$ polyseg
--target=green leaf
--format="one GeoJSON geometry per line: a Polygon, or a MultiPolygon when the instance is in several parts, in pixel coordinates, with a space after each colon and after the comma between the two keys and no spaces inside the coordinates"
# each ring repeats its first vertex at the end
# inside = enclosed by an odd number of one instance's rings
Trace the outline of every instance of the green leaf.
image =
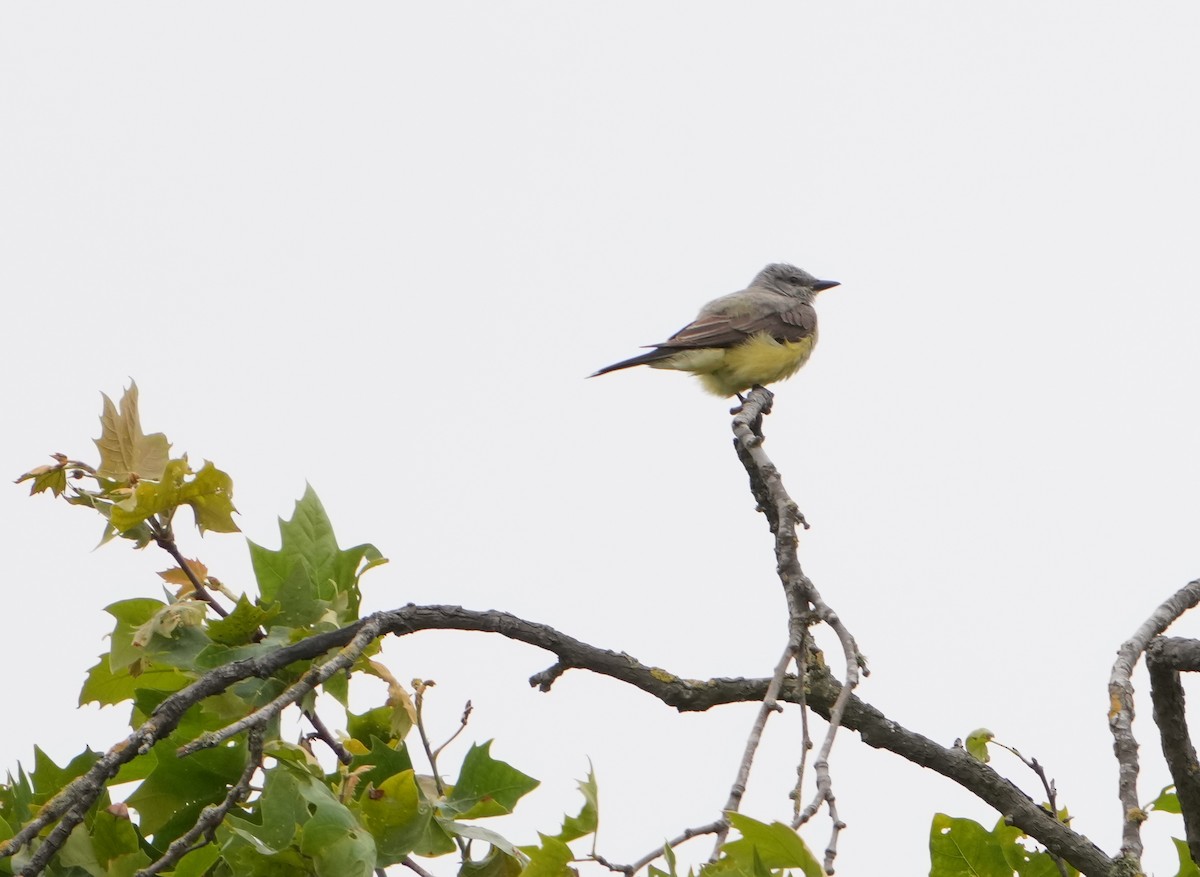
{"type": "Polygon", "coordinates": [[[996,736],[986,728],[979,728],[967,735],[965,746],[968,753],[979,761],[986,763],[991,759],[986,745],[996,736]]]}
{"type": "Polygon", "coordinates": [[[1174,844],[1180,861],[1180,867],[1176,877],[1200,877],[1200,869],[1192,859],[1186,841],[1176,838],[1171,838],[1174,844]]]}
{"type": "Polygon", "coordinates": [[[438,819],[439,823],[448,834],[471,840],[480,841],[500,850],[509,856],[520,859],[524,854],[514,844],[498,833],[483,826],[449,820],[438,819]]]}
{"type": "Polygon", "coordinates": [[[3,837],[12,837],[11,828],[13,824],[19,825],[27,821],[34,815],[31,809],[34,796],[31,780],[22,767],[18,764],[16,778],[9,771],[5,784],[0,784],[0,812],[6,817],[9,834],[3,837]]]}
{"type": "MultiPolygon", "coordinates": [[[[203,807],[223,799],[229,786],[237,781],[245,765],[246,749],[243,741],[197,752],[185,758],[176,757],[174,750],[192,738],[182,727],[152,748],[158,762],[153,770],[125,802],[139,813],[139,827],[146,836],[155,835],[156,846],[162,847],[164,839],[172,839],[193,824],[203,807]]],[[[187,718],[197,726],[201,723],[189,717],[200,714],[198,710],[189,710],[187,718]]]]}
{"type": "Polygon", "coordinates": [[[496,847],[491,847],[484,858],[463,862],[458,871],[458,877],[518,877],[526,864],[523,860],[512,857],[496,847]]]}
{"type": "Polygon", "coordinates": [[[56,496],[60,496],[66,489],[67,483],[67,471],[65,460],[52,466],[48,465],[39,466],[16,479],[15,483],[31,480],[30,496],[49,490],[56,496]]]}
{"type": "Polygon", "coordinates": [[[61,865],[67,868],[81,870],[94,877],[104,877],[105,871],[95,852],[92,838],[84,824],[77,824],[68,836],[56,858],[61,865]]]}
{"type": "Polygon", "coordinates": [[[89,670],[79,696],[79,706],[94,702],[103,705],[114,705],[133,698],[135,692],[141,689],[150,689],[163,692],[176,692],[191,682],[192,678],[176,669],[168,667],[153,667],[145,669],[136,676],[124,671],[113,673],[107,656],[101,656],[100,661],[89,670]]]}
{"type": "Polygon", "coordinates": [[[138,390],[135,382],[132,382],[121,398],[119,411],[107,395],[102,394],[104,402],[101,418],[102,434],[95,442],[100,454],[100,463],[96,473],[102,477],[121,482],[127,481],[130,475],[136,475],[141,479],[157,480],[161,478],[167,464],[170,445],[163,433],[145,435],[142,430],[138,408],[138,390]]]}
{"type": "Polygon", "coordinates": [[[520,873],[520,877],[575,877],[574,871],[569,866],[574,857],[570,849],[564,842],[555,838],[539,834],[541,842],[540,846],[531,848],[527,847],[522,849],[530,856],[530,861],[520,873]]]}
{"type": "Polygon", "coordinates": [[[338,800],[323,782],[286,764],[280,764],[278,770],[291,772],[299,794],[308,805],[309,818],[303,824],[299,833],[299,850],[314,861],[316,877],[372,877],[376,866],[376,845],[371,833],[361,825],[350,810],[338,800]]]}
{"type": "Polygon", "coordinates": [[[562,828],[556,838],[562,841],[569,842],[584,836],[595,833],[598,827],[598,789],[593,770],[590,769],[586,780],[578,782],[578,786],[584,797],[584,804],[578,815],[573,817],[569,816],[565,817],[562,828]]]}
{"type": "Polygon", "coordinates": [[[255,605],[243,594],[227,617],[210,621],[207,626],[207,632],[210,639],[217,644],[228,646],[236,646],[251,643],[260,627],[265,629],[280,612],[279,604],[273,604],[266,608],[255,605]]]}
{"type": "Polygon", "coordinates": [[[101,756],[89,748],[74,758],[64,767],[59,767],[40,747],[34,746],[34,768],[31,777],[34,794],[31,800],[35,803],[43,803],[53,797],[72,781],[86,773],[101,756]]]}
{"type": "Polygon", "coordinates": [[[344,708],[348,708],[350,677],[346,671],[334,673],[321,686],[324,693],[329,694],[344,708]]]}
{"type": "Polygon", "coordinates": [[[444,810],[459,819],[468,819],[504,815],[512,812],[518,800],[539,785],[539,781],[490,756],[490,740],[481,745],[473,744],[464,759],[457,783],[449,794],[444,810]]]}
{"type": "Polygon", "coordinates": [[[671,846],[664,844],[663,853],[663,858],[668,868],[669,877],[677,877],[677,858],[674,850],[671,846]]]}
{"type": "Polygon", "coordinates": [[[392,739],[390,730],[392,709],[387,706],[373,708],[361,714],[347,712],[347,732],[351,738],[366,743],[375,738],[386,741],[392,739]]]}
{"type": "Polygon", "coordinates": [[[134,638],[139,627],[147,622],[161,609],[166,605],[162,601],[150,598],[135,598],[117,602],[105,607],[105,611],[115,618],[117,623],[111,636],[111,646],[109,654],[109,667],[112,672],[116,673],[144,659],[146,654],[145,649],[134,645],[134,638]]]}
{"type": "Polygon", "coordinates": [[[172,877],[205,877],[213,866],[221,856],[221,847],[215,844],[210,844],[188,852],[170,873],[172,877]]]}
{"type": "Polygon", "coordinates": [[[111,861],[127,854],[136,852],[139,848],[139,839],[136,830],[127,815],[114,814],[107,809],[97,811],[91,827],[93,846],[98,861],[109,870],[111,861]]]}
{"type": "Polygon", "coordinates": [[[168,461],[160,479],[140,479],[129,496],[113,504],[109,512],[110,524],[117,532],[126,533],[155,515],[170,517],[180,505],[191,505],[199,531],[236,532],[238,529],[231,516],[236,510],[232,503],[232,481],[228,475],[206,462],[199,472],[191,471],[186,456],[168,461]]]}
{"type": "Polygon", "coordinates": [[[788,826],[779,822],[766,824],[736,812],[727,813],[731,825],[742,835],[739,839],[726,843],[722,848],[724,853],[745,868],[754,868],[754,858],[758,858],[766,869],[786,868],[799,868],[808,877],[823,877],[823,868],[798,834],[788,826]]]}
{"type": "Polygon", "coordinates": [[[231,515],[237,511],[232,502],[233,487],[231,477],[224,471],[217,469],[210,461],[206,461],[193,479],[183,485],[180,492],[180,500],[192,508],[197,528],[202,534],[207,531],[227,533],[240,531],[231,515]]]}
{"type": "Polygon", "coordinates": [[[1181,809],[1174,784],[1164,787],[1156,798],[1145,809],[1149,811],[1155,810],[1177,814],[1181,814],[1181,809]]]}
{"type": "Polygon", "coordinates": [[[378,867],[385,867],[400,862],[421,845],[428,835],[434,809],[420,794],[413,771],[409,769],[401,772],[368,789],[358,801],[363,823],[375,839],[378,852],[378,867]]]}
{"type": "Polygon", "coordinates": [[[298,574],[300,580],[291,582],[289,598],[301,597],[307,606],[321,600],[330,604],[340,625],[357,619],[360,600],[359,579],[367,570],[386,561],[374,546],[366,544],[343,550],[338,547],[331,524],[315,492],[309,485],[302,498],[296,503],[292,520],[280,521],[281,547],[277,552],[249,542],[253,567],[264,602],[278,600],[285,606],[285,612],[291,608],[282,595],[284,584],[298,574]],[[297,594],[299,584],[303,593],[297,594]]]}
{"type": "Polygon", "coordinates": [[[366,754],[354,756],[348,770],[359,778],[360,786],[365,789],[368,784],[378,787],[388,778],[414,768],[406,747],[401,743],[397,749],[375,735],[370,735],[370,749],[366,754]]]}
{"type": "Polygon", "coordinates": [[[317,808],[316,812],[302,829],[300,851],[314,860],[317,877],[374,877],[377,859],[375,843],[371,834],[357,822],[347,808],[329,794],[317,808]]]}
{"type": "Polygon", "coordinates": [[[979,824],[969,819],[955,818],[939,813],[933,817],[930,835],[930,856],[931,862],[930,877],[1012,877],[1013,871],[1004,854],[1003,845],[997,837],[979,824]]]}

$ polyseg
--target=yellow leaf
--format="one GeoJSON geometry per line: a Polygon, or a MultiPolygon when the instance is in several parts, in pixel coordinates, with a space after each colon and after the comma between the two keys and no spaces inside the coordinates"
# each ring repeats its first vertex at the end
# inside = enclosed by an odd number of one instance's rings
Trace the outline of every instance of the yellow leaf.
{"type": "Polygon", "coordinates": [[[102,394],[104,402],[101,418],[102,436],[95,440],[101,460],[96,474],[114,481],[127,481],[132,476],[144,479],[157,480],[161,479],[169,458],[169,443],[163,433],[145,435],[142,431],[138,410],[138,394],[136,383],[132,382],[121,398],[119,409],[107,395],[102,394]]]}

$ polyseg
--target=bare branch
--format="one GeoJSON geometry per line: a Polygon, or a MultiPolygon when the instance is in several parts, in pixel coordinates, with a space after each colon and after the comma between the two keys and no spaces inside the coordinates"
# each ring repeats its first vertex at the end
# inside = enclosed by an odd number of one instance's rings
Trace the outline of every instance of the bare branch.
{"type": "Polygon", "coordinates": [[[467,726],[471,714],[473,710],[472,702],[468,700],[465,705],[460,720],[459,726],[451,735],[451,736],[438,747],[433,752],[434,757],[440,756],[443,750],[458,737],[467,726]]]}
{"type": "MultiPolygon", "coordinates": [[[[1172,662],[1170,652],[1179,652],[1179,641],[1156,638],[1149,644],[1146,654],[1150,678],[1154,720],[1159,729],[1163,752],[1173,779],[1183,818],[1189,851],[1193,861],[1200,861],[1200,765],[1190,737],[1185,711],[1185,696],[1178,669],[1172,662]]],[[[1194,650],[1198,643],[1191,641],[1194,650]]]]}
{"type": "MultiPolygon", "coordinates": [[[[378,613],[345,628],[320,634],[255,657],[217,667],[190,685],[166,698],[145,722],[41,808],[37,817],[0,846],[0,856],[11,855],[78,804],[83,815],[120,767],[172,732],[189,707],[248,677],[266,678],[295,662],[316,658],[346,645],[369,625],[382,634],[408,635],[422,630],[447,629],[495,633],[554,653],[565,666],[588,670],[635,686],[680,711],[702,711],[719,704],[763,701],[771,680],[738,678],[686,679],[642,663],[629,655],[591,646],[549,627],[497,611],[473,611],[454,606],[410,606],[378,613]]],[[[890,751],[952,779],[1010,819],[1012,823],[1088,876],[1112,874],[1112,861],[1090,841],[1059,822],[1007,780],[961,750],[949,749],[905,728],[853,695],[846,700],[843,726],[859,732],[866,745],[890,751]]],[[[777,698],[794,704],[804,699],[815,712],[827,718],[844,688],[821,666],[809,666],[808,691],[789,675],[777,698]]],[[[53,856],[48,837],[42,846],[53,856]]]]}
{"type": "MultiPolygon", "coordinates": [[[[410,857],[406,857],[399,863],[411,870],[420,877],[433,877],[433,875],[422,867],[410,857]]],[[[379,873],[383,873],[382,868],[379,873]]]]}
{"type": "MultiPolygon", "coordinates": [[[[808,709],[803,686],[799,686],[800,697],[799,704],[801,712],[801,752],[796,771],[797,777],[795,785],[790,795],[793,801],[793,829],[800,826],[801,800],[805,770],[808,754],[813,747],[809,726],[808,709]]],[[[804,679],[807,674],[809,651],[813,646],[807,630],[796,658],[798,678],[804,679]]]]}
{"type": "Polygon", "coordinates": [[[1165,601],[1137,628],[1132,637],[1120,646],[1108,686],[1110,702],[1109,723],[1114,740],[1114,750],[1118,763],[1118,793],[1123,812],[1122,844],[1121,853],[1139,863],[1143,850],[1140,827],[1146,816],[1140,805],[1137,789],[1139,766],[1137,753],[1138,745],[1132,731],[1134,712],[1132,677],[1133,669],[1152,638],[1156,637],[1185,612],[1200,603],[1200,578],[1186,585],[1165,601]]]}
{"type": "MultiPolygon", "coordinates": [[[[802,569],[798,559],[796,527],[809,525],[785,489],[778,469],[763,450],[762,418],[770,412],[773,396],[766,388],[755,387],[733,418],[734,442],[738,455],[750,478],[752,492],[774,535],[778,571],[787,599],[792,655],[799,655],[810,619],[814,615],[829,626],[837,635],[843,651],[845,671],[842,690],[829,712],[828,728],[813,765],[817,780],[817,791],[811,803],[794,818],[794,827],[798,827],[812,817],[824,802],[829,805],[833,831],[824,862],[825,872],[832,874],[838,834],[845,825],[837,818],[829,764],[829,758],[846,705],[862,674],[867,675],[866,662],[854,638],[802,569]]],[[[800,793],[799,781],[793,795],[798,805],[800,793]]]]}
{"type": "Polygon", "coordinates": [[[349,751],[340,743],[314,710],[304,709],[303,715],[313,727],[315,733],[308,736],[321,740],[336,756],[341,763],[349,765],[353,759],[349,751]]]}
{"type": "Polygon", "coordinates": [[[598,863],[612,871],[619,872],[631,877],[643,868],[663,856],[666,849],[674,849],[690,839],[700,836],[716,833],[729,824],[724,820],[717,820],[695,828],[688,828],[676,837],[668,841],[662,846],[647,854],[630,865],[618,865],[611,863],[602,856],[593,854],[591,858],[598,863]]]}
{"type": "MultiPolygon", "coordinates": [[[[781,710],[777,699],[786,676],[786,671],[793,658],[793,648],[790,642],[779,660],[761,703],[745,747],[737,773],[724,809],[724,813],[737,812],[746,789],[753,759],[757,751],[767,721],[771,714],[781,710]]],[[[728,817],[721,819],[711,860],[716,860],[728,834],[729,824],[728,817]]]]}
{"type": "Polygon", "coordinates": [[[436,753],[432,749],[424,723],[423,716],[424,694],[425,690],[433,685],[433,681],[426,681],[415,684],[415,700],[416,724],[423,747],[430,765],[433,780],[439,796],[445,796],[445,790],[438,770],[436,753]]]}

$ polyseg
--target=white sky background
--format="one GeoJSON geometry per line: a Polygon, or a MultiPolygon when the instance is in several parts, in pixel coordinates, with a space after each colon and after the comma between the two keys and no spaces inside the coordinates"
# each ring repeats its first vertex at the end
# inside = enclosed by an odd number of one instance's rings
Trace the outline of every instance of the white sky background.
{"type": "MultiPolygon", "coordinates": [[[[823,339],[808,367],[779,391],[766,446],[813,527],[801,540],[803,566],[857,636],[874,670],[858,694],[904,724],[945,744],[981,725],[1047,766],[1079,828],[1112,854],[1120,839],[1105,685],[1115,648],[1161,600],[1200,572],[1197,246],[1199,9],[1194,3],[913,3],[461,4],[8,4],[0,9],[0,356],[8,414],[0,460],[13,479],[57,450],[91,459],[102,390],[117,399],[130,376],[139,382],[144,427],[232,473],[245,535],[270,547],[307,478],[319,492],[344,546],[373,541],[392,561],[363,580],[369,609],[432,602],[505,609],[689,677],[768,674],[785,642],[784,604],[767,533],[730,444],[728,406],[680,375],[639,369],[585,382],[583,376],[679,329],[705,300],[741,288],[768,261],[788,261],[844,284],[818,300],[823,339]]],[[[580,805],[572,784],[593,760],[602,793],[601,853],[623,862],[718,814],[756,708],[751,704],[682,717],[648,696],[576,670],[543,695],[525,682],[553,658],[496,637],[429,633],[387,646],[396,676],[436,678],[431,707],[435,736],[451,731],[467,698],[477,706],[465,739],[496,738],[493,753],[544,781],[504,829],[522,843],[580,805]]],[[[2,491],[6,722],[0,723],[2,766],[29,765],[37,741],[59,761],[119,739],[127,711],[72,708],[85,670],[105,646],[109,601],[157,593],[165,555],[96,544],[99,520],[14,486],[2,491]]],[[[947,781],[843,734],[831,764],[842,818],[839,874],[926,873],[928,821],[937,809],[992,824],[997,816],[947,781]]],[[[759,819],[786,818],[799,730],[792,710],[771,721],[744,810],[759,819]]],[[[243,539],[215,534],[182,542],[232,587],[252,586],[243,539]]],[[[1144,801],[1166,784],[1144,683],[1139,685],[1144,801]]],[[[1148,867],[1173,875],[1176,816],[1150,823],[1148,867]]],[[[993,763],[1036,796],[1037,780],[1009,757],[993,763]]],[[[825,822],[804,836],[819,851],[828,837],[825,822]]]]}

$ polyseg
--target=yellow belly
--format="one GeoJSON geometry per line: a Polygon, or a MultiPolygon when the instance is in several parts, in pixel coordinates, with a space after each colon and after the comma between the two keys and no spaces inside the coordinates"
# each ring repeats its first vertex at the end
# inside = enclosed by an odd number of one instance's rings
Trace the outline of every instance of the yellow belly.
{"type": "Polygon", "coordinates": [[[757,385],[767,385],[790,377],[803,366],[811,354],[816,342],[816,332],[797,342],[779,342],[765,334],[756,335],[735,348],[713,348],[683,351],[660,363],[651,363],[652,367],[687,371],[699,377],[705,389],[719,396],[728,397],[757,385]]]}

